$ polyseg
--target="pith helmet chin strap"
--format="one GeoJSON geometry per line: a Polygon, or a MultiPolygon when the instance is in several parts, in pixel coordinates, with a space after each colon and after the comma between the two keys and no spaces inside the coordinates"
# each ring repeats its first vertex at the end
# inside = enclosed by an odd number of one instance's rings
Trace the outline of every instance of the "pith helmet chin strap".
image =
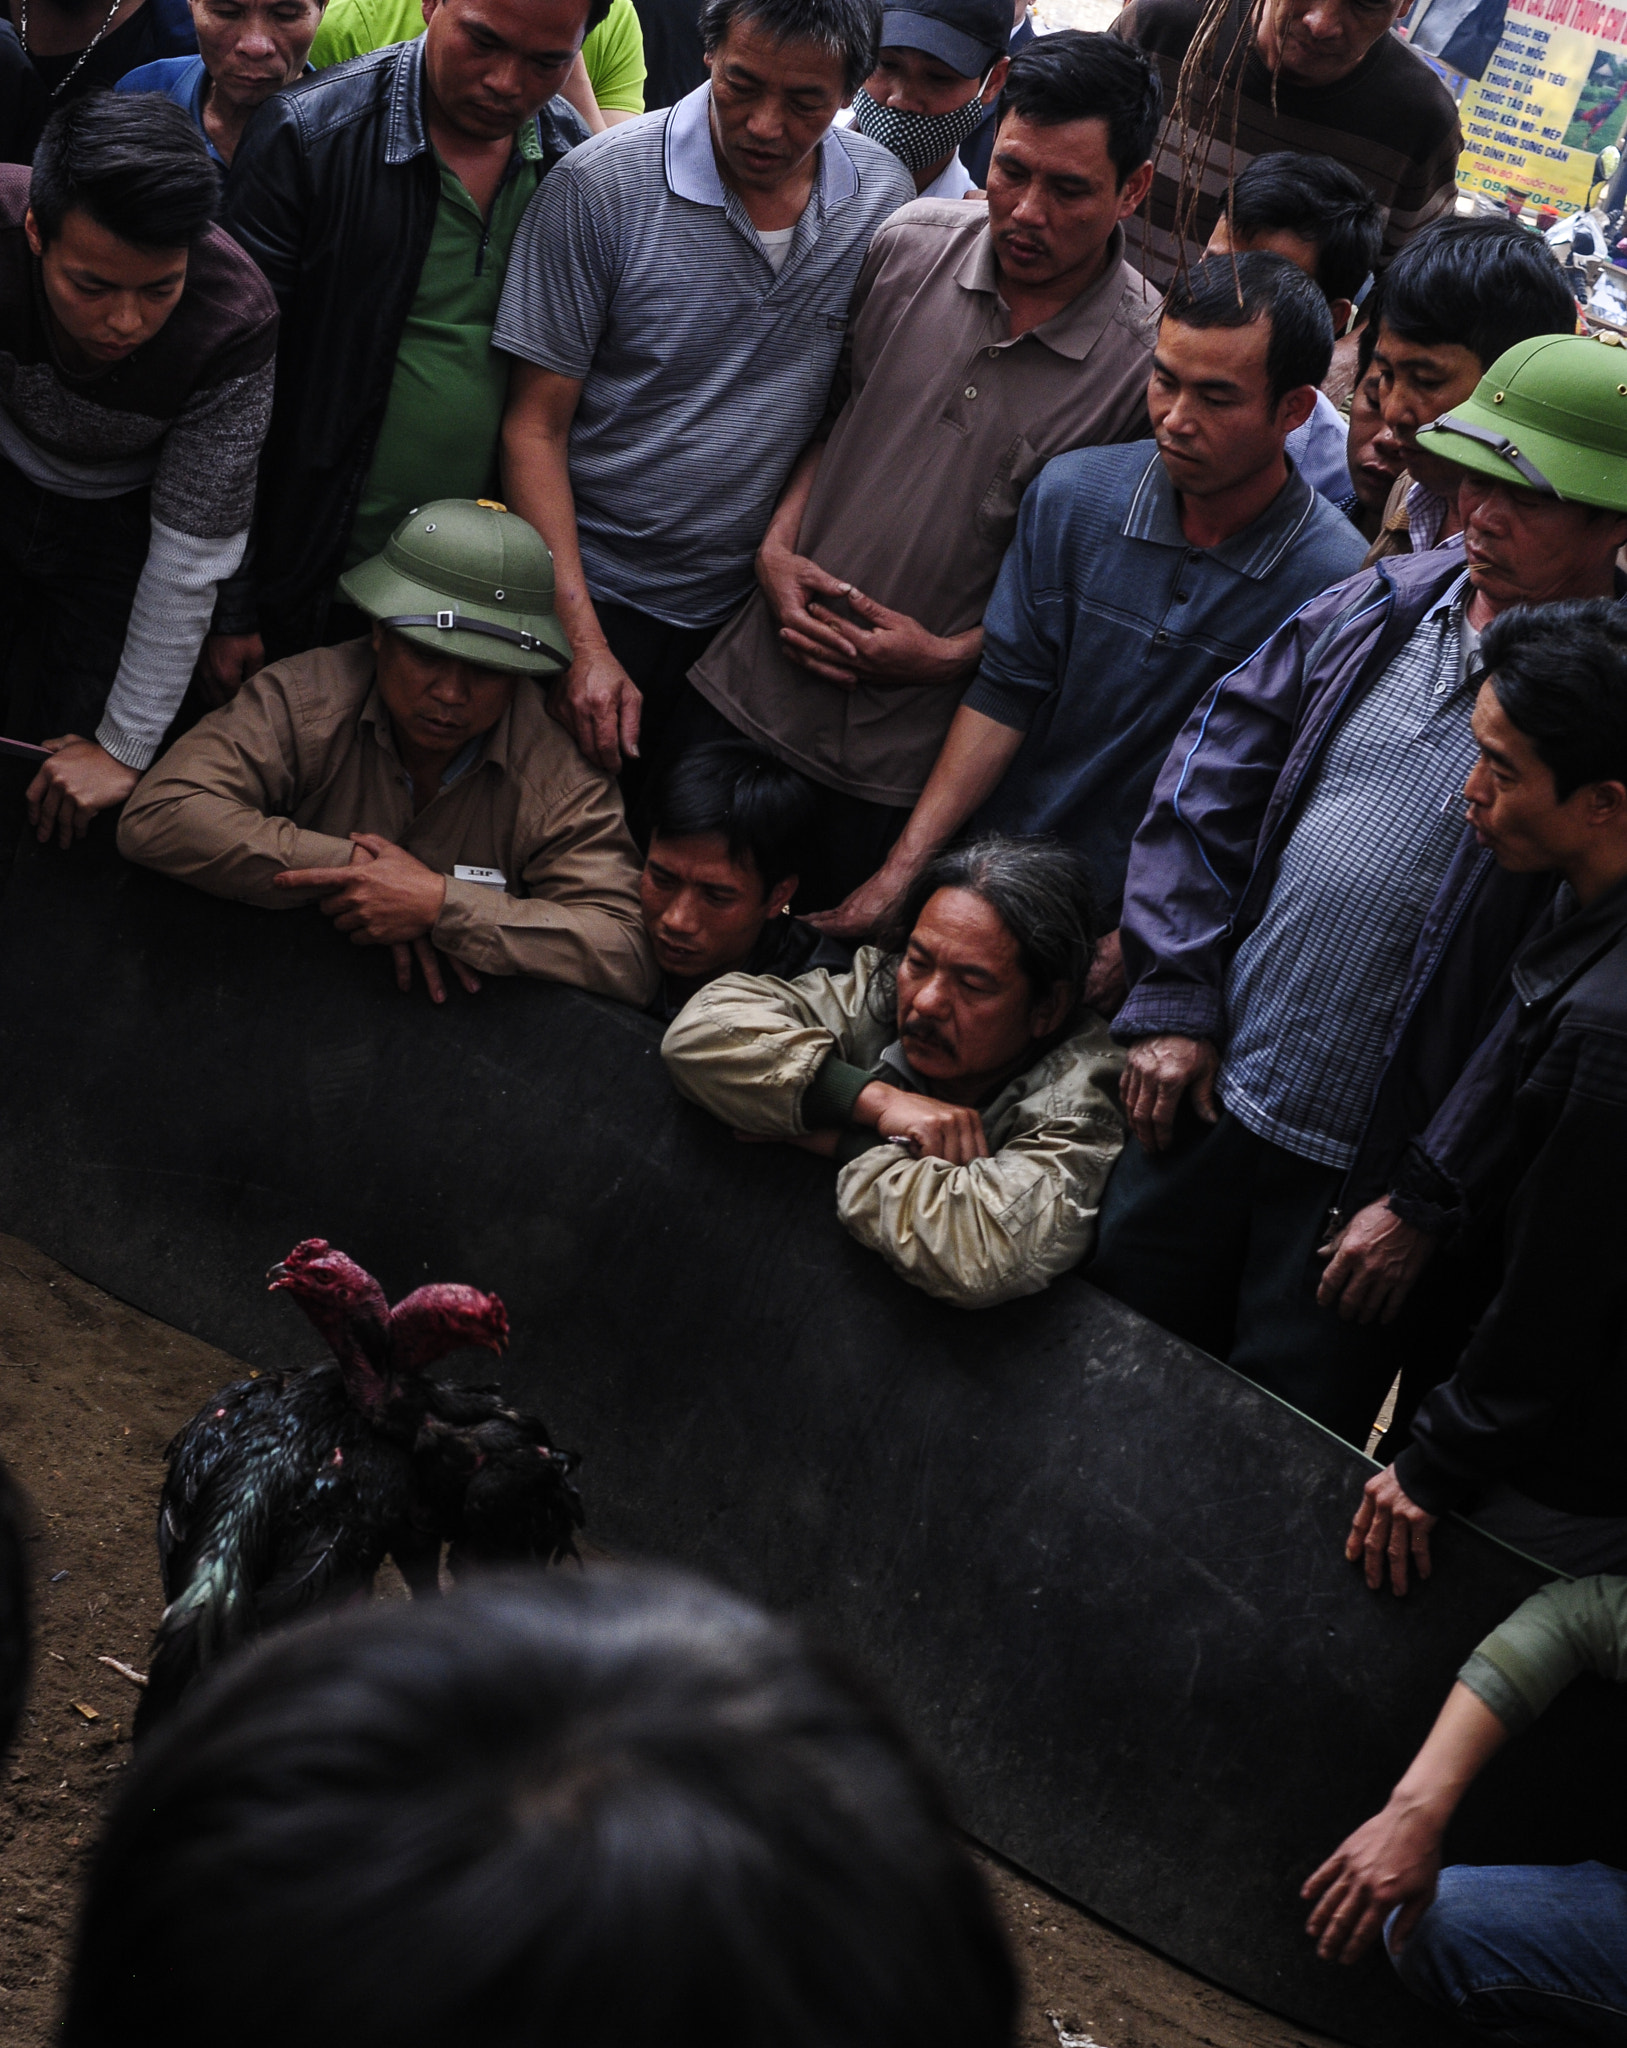
{"type": "Polygon", "coordinates": [[[1461,435],[1487,447],[1515,468],[1533,489],[1556,498],[1561,495],[1535,464],[1527,457],[1521,454],[1508,437],[1477,426],[1447,414],[1439,417],[1434,423],[1436,429],[1461,435]]]}
{"type": "Polygon", "coordinates": [[[557,650],[542,638],[518,629],[462,615],[452,608],[432,613],[390,615],[377,618],[376,623],[386,628],[425,627],[483,635],[515,646],[527,652],[541,651],[557,658],[557,650]]]}

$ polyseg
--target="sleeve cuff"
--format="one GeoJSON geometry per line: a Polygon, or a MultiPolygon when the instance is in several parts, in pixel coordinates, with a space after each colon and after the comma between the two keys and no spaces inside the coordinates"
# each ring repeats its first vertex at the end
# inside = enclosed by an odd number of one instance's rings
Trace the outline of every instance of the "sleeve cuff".
{"type": "Polygon", "coordinates": [[[105,715],[94,736],[95,743],[122,765],[137,771],[145,771],[154,758],[158,750],[156,743],[143,741],[124,732],[105,715]]]}
{"type": "Polygon", "coordinates": [[[1461,1188],[1435,1165],[1415,1142],[1404,1154],[1389,1195],[1389,1206],[1403,1221],[1433,1237],[1446,1238],[1456,1233],[1464,1218],[1461,1188]]]}
{"type": "Polygon", "coordinates": [[[1030,729],[1044,695],[1052,694],[1020,685],[1007,684],[981,673],[974,680],[962,700],[962,706],[1010,728],[1024,732],[1030,729]]]}
{"type": "Polygon", "coordinates": [[[1409,1498],[1427,1513],[1438,1516],[1464,1507],[1476,1491],[1474,1483],[1456,1477],[1436,1462],[1415,1438],[1403,1448],[1394,1461],[1395,1477],[1409,1498]]]}
{"type": "Polygon", "coordinates": [[[850,1124],[857,1098],[873,1077],[869,1071],[847,1063],[832,1051],[825,1059],[803,1096],[800,1107],[803,1124],[809,1130],[824,1128],[843,1129],[850,1124]]]}
{"type": "Polygon", "coordinates": [[[1535,1717],[1523,1696],[1502,1671],[1478,1648],[1468,1659],[1458,1673],[1458,1680],[1474,1693],[1491,1712],[1513,1733],[1520,1733],[1532,1723],[1535,1717]]]}
{"type": "Polygon", "coordinates": [[[1223,1009],[1219,991],[1189,983],[1182,986],[1156,988],[1136,987],[1114,1017],[1111,1028],[1114,1041],[1125,1045],[1152,1036],[1174,1034],[1222,1044],[1223,1009]]]}

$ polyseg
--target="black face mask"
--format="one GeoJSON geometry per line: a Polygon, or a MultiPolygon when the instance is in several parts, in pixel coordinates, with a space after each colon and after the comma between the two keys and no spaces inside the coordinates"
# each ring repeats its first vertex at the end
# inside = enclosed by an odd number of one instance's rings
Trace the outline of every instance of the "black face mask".
{"type": "Polygon", "coordinates": [[[924,171],[957,149],[981,124],[989,110],[978,95],[948,114],[934,115],[902,110],[877,103],[862,86],[852,101],[852,125],[863,134],[885,147],[913,172],[924,171]]]}

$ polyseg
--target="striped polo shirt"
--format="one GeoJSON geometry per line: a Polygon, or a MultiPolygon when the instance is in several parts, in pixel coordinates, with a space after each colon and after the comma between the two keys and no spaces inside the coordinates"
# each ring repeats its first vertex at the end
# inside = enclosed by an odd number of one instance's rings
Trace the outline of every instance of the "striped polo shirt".
{"type": "Polygon", "coordinates": [[[736,609],[753,586],[753,558],[790,470],[824,414],[858,272],[877,226],[915,195],[913,179],[895,156],[853,130],[827,132],[818,151],[812,192],[778,273],[740,200],[721,181],[711,143],[708,84],[669,109],[620,124],[570,152],[538,189],[515,241],[493,339],[495,347],[583,384],[570,442],[570,469],[586,580],[594,599],[629,605],[674,625],[702,628],[736,609]]]}

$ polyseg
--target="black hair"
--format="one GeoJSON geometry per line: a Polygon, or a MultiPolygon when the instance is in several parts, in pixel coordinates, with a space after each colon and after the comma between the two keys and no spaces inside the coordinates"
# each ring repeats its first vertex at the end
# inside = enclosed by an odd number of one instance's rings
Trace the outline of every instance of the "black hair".
{"type": "Polygon", "coordinates": [[[1037,1003],[1062,982],[1070,985],[1073,1001],[1053,1036],[1060,1037],[1076,1025],[1085,1008],[1084,994],[1102,928],[1091,872],[1082,857],[1053,840],[989,835],[965,846],[940,853],[928,864],[899,902],[885,931],[878,935],[883,956],[866,995],[873,1015],[886,1022],[896,1019],[897,971],[912,932],[931,898],[942,889],[962,889],[978,896],[995,910],[1018,946],[1020,965],[1037,1003]]]}
{"type": "Polygon", "coordinates": [[[1326,300],[1317,285],[1286,257],[1268,252],[1211,255],[1187,267],[1171,284],[1162,317],[1196,329],[1245,327],[1263,318],[1271,321],[1267,352],[1267,383],[1273,407],[1290,391],[1303,386],[1319,386],[1333,358],[1334,334],[1326,300]]]}
{"type": "Polygon", "coordinates": [[[1368,374],[1376,347],[1382,312],[1383,288],[1381,280],[1376,283],[1364,302],[1361,323],[1357,329],[1357,348],[1353,386],[1359,386],[1368,374]]]}
{"type": "Polygon", "coordinates": [[[1015,1974],[986,1892],[939,1794],[888,1714],[793,1624],[674,1571],[598,1568],[466,1585],[442,1600],[377,1605],[271,1637],[221,1667],[137,1756],[92,1865],[60,2038],[65,2048],[219,2048],[584,2048],[662,2041],[722,2048],[1010,2048],[1015,2011],[1015,1974]]]}
{"type": "Polygon", "coordinates": [[[811,784],[798,772],[745,740],[700,744],[674,759],[659,775],[649,803],[650,837],[674,839],[716,834],[726,839],[730,859],[753,866],[766,891],[801,869],[815,820],[816,800],[811,784]]]}
{"type": "Polygon", "coordinates": [[[1276,150],[1254,158],[1235,179],[1229,213],[1236,239],[1284,231],[1305,240],[1318,252],[1314,279],[1328,299],[1354,300],[1379,261],[1384,223],[1381,209],[1357,174],[1330,156],[1276,150]]]}
{"type": "Polygon", "coordinates": [[[1599,598],[1505,611],[1487,629],[1479,647],[1492,687],[1505,716],[1528,739],[1553,776],[1557,801],[1564,802],[1580,787],[1603,781],[1627,782],[1627,619],[1614,601],[1599,598]]]}
{"type": "Polygon", "coordinates": [[[103,90],[71,101],[53,114],[45,126],[33,158],[28,202],[44,244],[55,241],[69,212],[77,208],[118,239],[146,250],[177,250],[192,245],[215,219],[220,203],[220,180],[203,138],[188,113],[157,92],[120,95],[103,90]]]}
{"type": "Polygon", "coordinates": [[[1105,121],[1108,132],[1108,153],[1116,169],[1118,187],[1151,156],[1162,108],[1160,77],[1144,51],[1110,33],[1061,29],[1034,39],[1014,53],[996,109],[996,132],[1009,113],[1046,127],[1093,118],[1105,121]]]}
{"type": "Polygon", "coordinates": [[[1544,241],[1509,219],[1452,219],[1437,223],[1412,239],[1389,266],[1384,279],[1383,319],[1397,337],[1424,347],[1458,344],[1470,350],[1485,369],[1516,343],[1544,334],[1573,334],[1576,330],[1576,303],[1558,263],[1544,241]]]}
{"type": "Polygon", "coordinates": [[[874,70],[880,44],[881,0],[705,0],[699,17],[703,51],[710,56],[719,48],[734,20],[750,21],[777,42],[812,41],[843,60],[844,96],[850,96],[874,70]]]}

